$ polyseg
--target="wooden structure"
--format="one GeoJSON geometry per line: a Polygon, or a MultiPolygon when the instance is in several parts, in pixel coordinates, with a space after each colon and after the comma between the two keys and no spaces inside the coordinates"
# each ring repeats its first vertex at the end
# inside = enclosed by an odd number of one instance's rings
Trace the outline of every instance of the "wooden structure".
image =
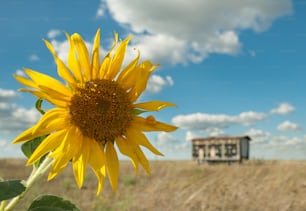
{"type": "Polygon", "coordinates": [[[241,162],[244,159],[249,159],[249,143],[252,139],[248,136],[240,136],[238,137],[218,137],[200,138],[192,139],[192,156],[193,160],[197,160],[199,163],[206,162],[233,162],[237,161],[241,162]]]}

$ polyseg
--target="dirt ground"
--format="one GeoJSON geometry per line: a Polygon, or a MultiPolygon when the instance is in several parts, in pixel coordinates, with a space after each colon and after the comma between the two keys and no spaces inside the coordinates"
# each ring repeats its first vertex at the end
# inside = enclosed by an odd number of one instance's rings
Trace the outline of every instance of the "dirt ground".
{"type": "MultiPolygon", "coordinates": [[[[96,197],[97,180],[89,168],[82,190],[77,188],[70,165],[60,175],[50,182],[46,182],[46,175],[44,175],[22,201],[16,210],[26,210],[33,198],[41,194],[52,194],[61,196],[77,205],[81,210],[90,211],[108,210],[113,211],[128,210],[132,211],[143,210],[158,210],[163,211],[182,210],[229,211],[302,211],[306,210],[306,161],[271,161],[253,160],[240,164],[229,165],[225,164],[211,165],[204,164],[200,165],[192,161],[151,161],[152,176],[148,176],[142,169],[137,177],[130,161],[121,161],[119,183],[117,192],[113,193],[107,181],[101,194],[96,197]]],[[[0,177],[7,179],[27,178],[31,171],[31,167],[24,167],[25,161],[16,159],[1,159],[0,164],[0,177]]]]}

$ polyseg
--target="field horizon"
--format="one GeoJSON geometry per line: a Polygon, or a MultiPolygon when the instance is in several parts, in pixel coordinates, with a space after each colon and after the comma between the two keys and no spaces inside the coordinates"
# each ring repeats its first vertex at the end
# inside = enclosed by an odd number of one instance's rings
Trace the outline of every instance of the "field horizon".
{"type": "MultiPolygon", "coordinates": [[[[89,168],[83,186],[80,190],[76,185],[70,164],[56,178],[47,183],[47,175],[43,176],[20,203],[16,210],[26,210],[32,200],[42,194],[51,194],[60,196],[74,203],[82,210],[92,210],[99,211],[108,210],[112,211],[123,210],[193,210],[230,210],[253,211],[306,210],[306,161],[300,160],[255,160],[246,161],[241,164],[236,163],[229,165],[225,163],[216,165],[198,164],[194,161],[188,160],[154,160],[150,161],[152,173],[150,177],[141,169],[136,177],[132,164],[126,160],[120,161],[120,174],[117,192],[113,193],[107,180],[100,195],[96,196],[97,181],[95,176],[89,168]]],[[[0,176],[4,179],[26,179],[31,171],[31,167],[25,167],[25,159],[0,159],[0,176]]]]}

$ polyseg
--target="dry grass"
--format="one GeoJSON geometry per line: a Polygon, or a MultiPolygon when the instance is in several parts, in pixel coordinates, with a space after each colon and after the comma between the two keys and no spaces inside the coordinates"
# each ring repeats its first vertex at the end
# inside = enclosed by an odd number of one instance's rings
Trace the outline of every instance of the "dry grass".
{"type": "MultiPolygon", "coordinates": [[[[292,211],[306,210],[306,161],[263,161],[257,160],[240,164],[229,165],[225,164],[213,165],[199,165],[191,161],[151,161],[153,176],[147,176],[142,170],[136,178],[131,164],[127,161],[121,161],[121,171],[118,189],[117,193],[112,193],[110,186],[106,182],[103,192],[100,196],[95,196],[97,182],[94,176],[89,170],[83,187],[80,191],[75,184],[73,174],[69,166],[59,176],[52,181],[47,183],[44,176],[29,193],[16,210],[25,210],[31,200],[40,194],[52,194],[59,195],[73,202],[84,211],[96,210],[108,210],[112,211],[123,210],[159,210],[163,211],[172,210],[202,210],[251,211],[292,211]]],[[[20,178],[26,178],[30,171],[30,167],[24,168],[24,160],[0,160],[0,176],[7,179],[20,178]]]]}

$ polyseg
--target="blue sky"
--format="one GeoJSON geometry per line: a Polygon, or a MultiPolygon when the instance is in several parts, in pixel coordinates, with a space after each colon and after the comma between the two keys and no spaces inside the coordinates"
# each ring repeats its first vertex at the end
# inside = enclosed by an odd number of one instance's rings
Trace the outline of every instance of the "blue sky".
{"type": "MultiPolygon", "coordinates": [[[[218,136],[233,136],[248,135],[252,138],[251,147],[251,157],[269,159],[306,159],[306,30],[304,21],[306,17],[306,0],[273,0],[269,1],[261,0],[246,1],[240,0],[214,1],[191,0],[121,1],[117,0],[91,1],[80,0],[70,1],[9,0],[1,2],[0,13],[0,121],[0,157],[21,157],[19,145],[12,145],[10,141],[22,131],[34,124],[40,117],[33,107],[35,98],[26,93],[20,93],[16,90],[21,87],[13,78],[12,74],[22,74],[22,68],[26,67],[46,73],[56,77],[56,66],[42,40],[46,39],[51,42],[61,58],[65,60],[68,46],[63,32],[81,34],[90,49],[97,28],[101,28],[102,34],[101,51],[106,52],[111,45],[114,30],[118,32],[121,39],[133,33],[133,39],[127,52],[126,63],[135,56],[135,48],[139,48],[142,59],[149,59],[156,63],[160,64],[160,68],[151,76],[147,90],[139,101],[146,101],[154,99],[175,102],[179,107],[165,109],[155,114],[160,120],[177,125],[179,129],[172,133],[158,133],[148,134],[153,144],[165,154],[164,159],[191,159],[190,139],[197,137],[218,136]]],[[[156,158],[149,153],[148,158],[156,158]]]]}

